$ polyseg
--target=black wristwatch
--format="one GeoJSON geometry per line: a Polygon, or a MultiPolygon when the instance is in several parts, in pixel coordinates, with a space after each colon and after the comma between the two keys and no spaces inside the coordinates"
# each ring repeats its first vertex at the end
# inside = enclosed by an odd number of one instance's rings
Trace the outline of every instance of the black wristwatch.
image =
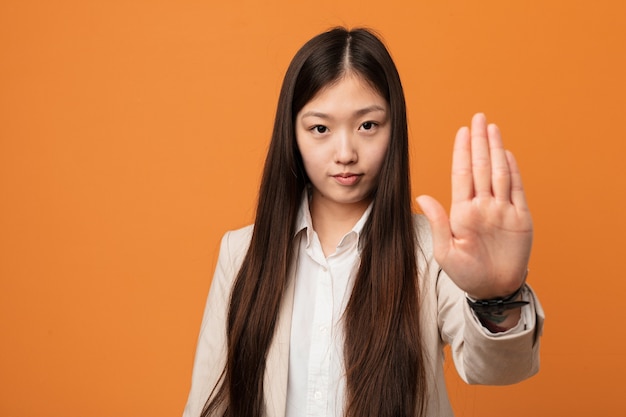
{"type": "Polygon", "coordinates": [[[466,298],[469,305],[477,314],[481,314],[502,315],[505,311],[521,307],[529,304],[529,301],[515,301],[526,285],[525,282],[521,287],[512,294],[506,297],[489,299],[475,300],[471,299],[468,295],[466,298]]]}

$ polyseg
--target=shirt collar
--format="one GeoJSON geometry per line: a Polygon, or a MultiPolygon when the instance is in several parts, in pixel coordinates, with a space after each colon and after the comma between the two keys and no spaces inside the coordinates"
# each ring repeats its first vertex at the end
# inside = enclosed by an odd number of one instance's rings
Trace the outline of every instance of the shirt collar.
{"type": "MultiPolygon", "coordinates": [[[[309,201],[310,203],[310,194],[306,189],[303,194],[296,221],[296,227],[294,236],[304,230],[306,231],[307,240],[306,244],[307,248],[310,244],[312,237],[312,233],[314,232],[310,210],[309,201]]],[[[360,218],[350,231],[346,235],[347,236],[351,233],[356,233],[357,242],[360,237],[361,232],[370,214],[372,207],[372,203],[370,203],[360,218]]],[[[344,237],[342,241],[346,238],[344,237]]]]}

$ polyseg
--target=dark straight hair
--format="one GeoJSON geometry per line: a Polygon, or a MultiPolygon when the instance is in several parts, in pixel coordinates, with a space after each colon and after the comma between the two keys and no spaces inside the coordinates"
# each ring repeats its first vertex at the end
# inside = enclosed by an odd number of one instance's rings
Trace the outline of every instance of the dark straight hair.
{"type": "Polygon", "coordinates": [[[411,211],[407,124],[404,94],[396,67],[384,44],[371,30],[336,28],[312,38],[298,51],[289,66],[281,89],[272,137],[264,167],[251,243],[233,286],[227,322],[228,352],[224,371],[203,409],[202,416],[262,417],[265,413],[263,381],[268,351],[274,335],[295,249],[295,224],[302,196],[309,183],[295,139],[295,118],[299,111],[323,88],[337,82],[347,74],[355,74],[361,77],[388,102],[391,118],[391,139],[372,197],[372,209],[361,234],[360,263],[353,289],[343,318],[345,327],[346,417],[374,416],[378,417],[421,416],[425,407],[426,385],[419,322],[419,303],[416,253],[418,249],[411,211]]]}

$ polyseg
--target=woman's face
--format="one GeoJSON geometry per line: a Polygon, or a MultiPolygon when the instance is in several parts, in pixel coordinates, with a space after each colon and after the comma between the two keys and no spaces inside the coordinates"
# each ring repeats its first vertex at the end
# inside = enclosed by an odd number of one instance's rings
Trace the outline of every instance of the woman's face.
{"type": "Polygon", "coordinates": [[[381,165],[389,145],[391,129],[389,107],[385,99],[374,90],[369,84],[356,74],[348,73],[345,77],[321,90],[301,109],[296,118],[296,138],[306,172],[312,184],[314,202],[335,205],[352,205],[366,207],[370,201],[370,192],[376,184],[381,165]]]}

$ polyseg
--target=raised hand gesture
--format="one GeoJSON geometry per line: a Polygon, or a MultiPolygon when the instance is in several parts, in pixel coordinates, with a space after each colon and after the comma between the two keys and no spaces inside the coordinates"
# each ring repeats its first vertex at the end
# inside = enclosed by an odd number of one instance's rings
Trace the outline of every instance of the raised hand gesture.
{"type": "Polygon", "coordinates": [[[512,293],[522,285],[526,274],[531,249],[533,233],[532,219],[527,205],[520,173],[513,154],[505,150],[498,127],[493,124],[487,125],[485,116],[480,113],[473,116],[471,130],[463,126],[457,133],[453,152],[452,175],[452,201],[449,218],[441,204],[432,197],[423,195],[417,199],[432,228],[434,255],[436,260],[450,278],[473,298],[482,299],[506,296],[512,293]]]}

